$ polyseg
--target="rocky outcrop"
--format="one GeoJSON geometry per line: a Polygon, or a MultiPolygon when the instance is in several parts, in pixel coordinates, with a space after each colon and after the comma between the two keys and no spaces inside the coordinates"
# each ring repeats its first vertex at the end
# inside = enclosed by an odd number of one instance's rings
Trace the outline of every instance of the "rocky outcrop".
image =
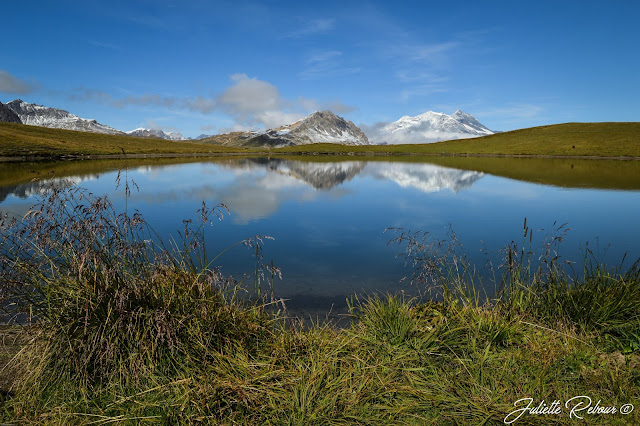
{"type": "Polygon", "coordinates": [[[21,123],[23,123],[22,122],[17,114],[13,111],[6,105],[0,102],[0,122],[21,123]]]}

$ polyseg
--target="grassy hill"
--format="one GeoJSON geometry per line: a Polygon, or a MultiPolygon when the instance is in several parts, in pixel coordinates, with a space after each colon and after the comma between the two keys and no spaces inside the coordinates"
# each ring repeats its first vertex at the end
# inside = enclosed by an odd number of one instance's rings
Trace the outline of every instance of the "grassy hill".
{"type": "MultiPolygon", "coordinates": [[[[479,138],[423,144],[354,146],[335,144],[316,144],[270,149],[270,154],[308,154],[411,155],[505,155],[509,156],[526,155],[540,156],[625,157],[640,157],[640,122],[621,123],[570,123],[537,127],[496,134],[479,138]]],[[[177,142],[163,140],[80,132],[0,122],[0,156],[41,156],[121,154],[123,149],[127,154],[212,153],[249,153],[264,152],[265,148],[239,148],[222,145],[218,139],[211,139],[220,143],[190,142],[185,141],[177,142]]]]}
{"type": "Polygon", "coordinates": [[[123,149],[126,154],[163,154],[178,153],[182,154],[199,153],[246,152],[244,149],[234,148],[196,142],[182,141],[178,142],[152,138],[141,138],[128,136],[100,134],[49,128],[20,124],[0,122],[0,156],[46,156],[122,154],[123,149]]]}
{"type": "Polygon", "coordinates": [[[621,123],[570,123],[529,128],[477,138],[441,142],[429,144],[378,145],[370,146],[351,146],[327,144],[319,144],[280,148],[272,151],[291,153],[364,153],[381,154],[385,153],[402,154],[469,154],[494,155],[574,156],[640,157],[640,122],[621,123]]]}

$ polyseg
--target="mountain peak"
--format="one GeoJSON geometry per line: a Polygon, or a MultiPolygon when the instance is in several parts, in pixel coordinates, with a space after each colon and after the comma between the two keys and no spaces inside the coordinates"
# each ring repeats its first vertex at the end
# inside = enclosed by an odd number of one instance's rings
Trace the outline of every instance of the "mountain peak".
{"type": "Polygon", "coordinates": [[[329,110],[322,110],[320,111],[315,111],[308,115],[306,118],[315,117],[319,117],[328,118],[339,117],[331,111],[329,110]]]}
{"type": "Polygon", "coordinates": [[[234,134],[219,135],[213,138],[224,145],[266,147],[277,147],[295,145],[303,145],[315,143],[333,143],[349,145],[369,145],[369,141],[366,135],[354,124],[328,110],[314,112],[303,118],[291,124],[261,132],[241,132],[234,134]]]}
{"type": "Polygon", "coordinates": [[[299,121],[289,126],[285,126],[278,132],[281,134],[287,134],[297,139],[296,144],[325,143],[338,143],[352,145],[369,145],[368,139],[362,131],[350,121],[348,121],[328,110],[316,111],[299,121]]]}
{"type": "Polygon", "coordinates": [[[492,134],[493,132],[480,123],[471,115],[458,109],[454,114],[448,115],[444,113],[429,111],[416,116],[404,116],[394,122],[389,123],[378,129],[377,133],[374,137],[376,143],[428,143],[447,140],[477,137],[492,134]]]}

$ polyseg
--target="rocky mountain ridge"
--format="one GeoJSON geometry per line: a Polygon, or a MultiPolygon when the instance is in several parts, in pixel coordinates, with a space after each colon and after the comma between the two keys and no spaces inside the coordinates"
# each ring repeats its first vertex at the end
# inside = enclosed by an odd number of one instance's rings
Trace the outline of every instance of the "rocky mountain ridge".
{"type": "Polygon", "coordinates": [[[22,122],[18,115],[8,106],[0,102],[0,121],[3,122],[19,123],[21,124],[22,122]]]}
{"type": "Polygon", "coordinates": [[[261,132],[233,132],[214,136],[202,141],[217,143],[229,146],[260,147],[279,147],[295,145],[303,145],[315,143],[336,143],[350,145],[370,145],[369,140],[362,130],[350,121],[336,115],[330,111],[317,111],[292,124],[261,132]]]}
{"type": "Polygon", "coordinates": [[[20,119],[23,124],[45,127],[98,133],[111,134],[123,134],[125,133],[106,125],[100,123],[95,120],[82,118],[68,112],[68,111],[25,102],[20,99],[16,99],[6,104],[20,119]]]}
{"type": "Polygon", "coordinates": [[[128,132],[124,132],[104,124],[100,123],[94,119],[90,119],[82,118],[64,110],[26,102],[20,99],[17,99],[5,104],[0,103],[0,121],[19,123],[43,127],[54,128],[87,132],[120,135],[128,135],[138,137],[144,137],[165,139],[175,141],[186,140],[180,133],[165,132],[158,129],[151,129],[139,128],[128,132]]]}

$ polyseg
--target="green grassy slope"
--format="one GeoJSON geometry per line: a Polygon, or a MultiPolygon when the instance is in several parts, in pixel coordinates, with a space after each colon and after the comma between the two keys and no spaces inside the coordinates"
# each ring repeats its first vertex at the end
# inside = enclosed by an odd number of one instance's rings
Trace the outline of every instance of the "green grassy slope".
{"type": "Polygon", "coordinates": [[[91,154],[122,154],[122,150],[129,154],[138,153],[152,154],[159,153],[208,153],[231,152],[242,152],[246,150],[215,145],[184,141],[177,142],[158,139],[82,132],[48,128],[11,123],[0,122],[0,156],[49,156],[91,154]]]}
{"type": "Polygon", "coordinates": [[[640,122],[629,123],[570,123],[537,127],[496,134],[479,138],[450,141],[428,144],[414,144],[371,146],[353,146],[326,144],[319,144],[281,148],[272,151],[291,153],[309,153],[313,152],[324,153],[369,153],[380,154],[384,153],[405,154],[456,154],[574,156],[640,157],[640,122]]]}

